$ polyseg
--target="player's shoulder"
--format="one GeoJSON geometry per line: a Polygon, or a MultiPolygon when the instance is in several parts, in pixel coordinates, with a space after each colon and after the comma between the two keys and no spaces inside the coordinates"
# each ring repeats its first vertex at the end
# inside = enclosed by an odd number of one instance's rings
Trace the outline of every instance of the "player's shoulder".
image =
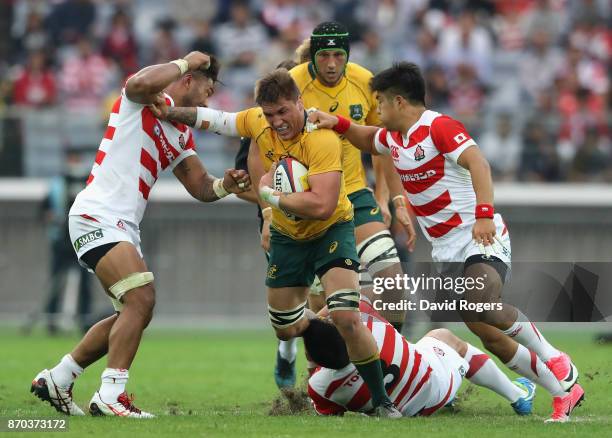
{"type": "Polygon", "coordinates": [[[363,85],[368,86],[369,82],[373,75],[369,70],[362,66],[356,63],[348,62],[346,68],[346,74],[348,78],[357,82],[363,85]]]}
{"type": "Polygon", "coordinates": [[[341,146],[341,142],[339,138],[336,133],[332,130],[328,129],[317,129],[313,131],[305,134],[304,140],[307,146],[311,146],[318,147],[328,148],[333,145],[341,146]]]}
{"type": "Polygon", "coordinates": [[[310,62],[305,62],[292,68],[289,72],[292,77],[297,84],[301,90],[308,82],[311,82],[314,78],[310,69],[310,62]]]}
{"type": "Polygon", "coordinates": [[[252,107],[242,111],[239,113],[243,117],[239,117],[237,124],[238,123],[243,123],[249,128],[244,130],[252,133],[252,137],[256,138],[265,130],[269,127],[268,123],[265,117],[261,108],[262,107],[252,107]]]}

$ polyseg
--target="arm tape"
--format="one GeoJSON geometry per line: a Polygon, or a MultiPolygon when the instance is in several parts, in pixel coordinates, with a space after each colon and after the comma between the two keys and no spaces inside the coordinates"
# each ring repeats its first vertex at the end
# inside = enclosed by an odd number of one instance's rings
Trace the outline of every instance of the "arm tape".
{"type": "Polygon", "coordinates": [[[219,134],[233,136],[238,136],[238,131],[236,127],[237,117],[237,113],[233,113],[202,107],[197,107],[197,115],[195,127],[199,129],[202,127],[202,122],[209,122],[208,130],[219,134]]]}

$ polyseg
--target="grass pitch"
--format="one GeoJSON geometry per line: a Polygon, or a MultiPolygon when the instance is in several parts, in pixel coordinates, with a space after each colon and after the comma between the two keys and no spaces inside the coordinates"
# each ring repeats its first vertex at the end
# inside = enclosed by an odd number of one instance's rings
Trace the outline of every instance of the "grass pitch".
{"type": "MultiPolygon", "coordinates": [[[[271,331],[164,331],[152,329],[146,333],[130,375],[128,390],[136,395],[136,405],[159,416],[155,419],[144,421],[113,418],[69,417],[69,432],[53,436],[169,436],[278,437],[317,436],[344,437],[383,436],[387,438],[418,435],[465,436],[612,436],[612,369],[612,346],[594,344],[592,334],[587,332],[545,332],[552,342],[571,354],[581,371],[581,382],[586,392],[586,401],[576,410],[571,423],[546,425],[542,421],[550,414],[551,399],[547,393],[538,388],[533,416],[525,418],[516,416],[507,402],[491,392],[464,382],[455,409],[445,409],[430,418],[413,418],[396,421],[380,420],[349,414],[342,418],[319,417],[309,410],[289,416],[286,402],[279,399],[272,375],[276,341],[271,331]],[[271,415],[271,410],[280,415],[271,415]]],[[[2,356],[0,364],[0,416],[5,423],[7,418],[66,418],[29,393],[30,382],[40,369],[52,367],[78,340],[77,336],[50,338],[37,334],[23,338],[13,329],[0,329],[0,345],[2,356]]],[[[74,392],[77,403],[84,409],[98,385],[104,362],[89,368],[78,380],[74,392]]],[[[304,370],[303,349],[300,345],[297,370],[304,370]]],[[[477,345],[481,345],[463,330],[457,333],[477,345]]],[[[52,435],[48,432],[39,432],[39,436],[52,435]]],[[[12,432],[9,436],[19,436],[23,433],[12,432]]]]}

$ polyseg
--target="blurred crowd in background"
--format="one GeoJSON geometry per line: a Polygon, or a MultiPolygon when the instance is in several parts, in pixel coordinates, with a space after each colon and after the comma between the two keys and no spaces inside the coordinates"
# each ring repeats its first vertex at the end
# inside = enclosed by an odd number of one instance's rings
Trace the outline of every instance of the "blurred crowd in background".
{"type": "MultiPolygon", "coordinates": [[[[253,105],[252,92],[255,80],[285,59],[292,58],[294,50],[320,21],[335,19],[349,27],[352,41],[350,59],[375,73],[402,59],[419,64],[427,79],[429,108],[454,116],[466,125],[489,159],[497,181],[612,181],[612,166],[610,77],[612,44],[612,8],[610,0],[274,0],[108,0],[4,0],[0,12],[0,118],[16,107],[30,111],[58,110],[83,115],[96,114],[102,124],[126,77],[145,65],[177,59],[193,49],[216,54],[222,62],[221,83],[209,106],[234,111],[253,105]]],[[[215,171],[232,165],[237,142],[208,134],[198,141],[201,158],[215,171]]],[[[90,146],[95,149],[100,138],[93,139],[90,146]]]]}

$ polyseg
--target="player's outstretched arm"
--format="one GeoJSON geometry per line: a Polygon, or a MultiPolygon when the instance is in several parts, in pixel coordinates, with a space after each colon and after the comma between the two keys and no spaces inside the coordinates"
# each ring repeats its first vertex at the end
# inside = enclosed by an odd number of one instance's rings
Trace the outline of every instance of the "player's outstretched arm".
{"type": "Polygon", "coordinates": [[[196,199],[203,202],[212,202],[224,197],[231,193],[241,193],[250,189],[250,181],[248,173],[244,170],[228,169],[226,170],[222,179],[216,178],[208,173],[200,160],[197,156],[193,155],[181,161],[175,168],[173,172],[189,193],[196,199]]]}
{"type": "Polygon", "coordinates": [[[364,152],[374,155],[379,154],[374,145],[374,138],[379,128],[375,126],[360,125],[352,123],[347,119],[329,114],[319,110],[309,112],[308,121],[315,125],[319,129],[325,128],[332,129],[346,138],[353,145],[364,152]]]}
{"type": "Polygon", "coordinates": [[[156,98],[151,106],[151,110],[156,117],[163,120],[168,120],[181,123],[199,129],[212,131],[218,134],[230,136],[240,136],[241,134],[237,127],[237,119],[238,113],[232,113],[204,107],[172,107],[168,106],[164,99],[156,98]]]}
{"type": "Polygon", "coordinates": [[[135,74],[127,81],[125,89],[127,97],[134,102],[144,104],[153,104],[157,95],[173,82],[181,77],[185,73],[203,68],[207,68],[210,64],[210,57],[202,52],[195,51],[190,53],[183,58],[164,64],[160,64],[146,67],[135,74]]]}

